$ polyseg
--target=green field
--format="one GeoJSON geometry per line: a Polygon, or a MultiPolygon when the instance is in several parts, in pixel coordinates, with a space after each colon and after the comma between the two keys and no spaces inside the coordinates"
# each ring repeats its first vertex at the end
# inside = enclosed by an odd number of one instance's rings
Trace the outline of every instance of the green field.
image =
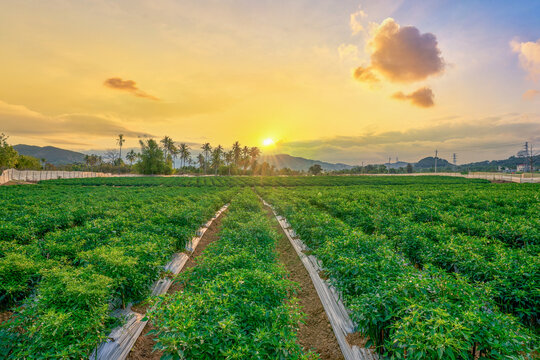
{"type": "Polygon", "coordinates": [[[330,282],[339,290],[358,331],[379,353],[397,359],[514,359],[534,357],[538,346],[540,299],[540,184],[492,184],[486,181],[439,177],[300,176],[296,177],[177,177],[95,178],[45,181],[37,185],[0,186],[0,310],[10,318],[0,325],[0,358],[86,358],[120,321],[110,316],[112,311],[148,299],[152,283],[164,275],[163,267],[175,252],[182,251],[195,233],[224,203],[231,203],[217,241],[205,250],[197,266],[179,276],[185,290],[156,299],[156,308],[147,315],[156,327],[157,348],[170,358],[314,358],[318,355],[299,347],[296,334],[302,311],[295,303],[295,286],[275,256],[276,237],[257,195],[261,196],[289,221],[296,233],[319,259],[330,282]]]}

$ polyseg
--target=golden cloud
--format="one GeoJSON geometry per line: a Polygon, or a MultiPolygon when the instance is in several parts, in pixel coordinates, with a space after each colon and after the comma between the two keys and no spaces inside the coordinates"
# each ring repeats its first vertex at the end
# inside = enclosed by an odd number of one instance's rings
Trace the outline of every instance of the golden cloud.
{"type": "Polygon", "coordinates": [[[355,79],[359,80],[358,81],[370,83],[375,83],[380,81],[379,79],[371,69],[370,67],[366,67],[366,68],[360,66],[360,67],[356,68],[353,75],[355,79]]]}
{"type": "Polygon", "coordinates": [[[423,87],[409,94],[405,94],[402,92],[398,92],[392,95],[392,98],[400,100],[406,100],[410,101],[414,105],[425,108],[434,106],[434,95],[432,90],[427,87],[423,87]]]}
{"type": "MultiPolygon", "coordinates": [[[[389,81],[407,83],[424,80],[430,76],[438,75],[443,73],[445,68],[445,63],[440,51],[436,37],[430,33],[426,33],[422,34],[416,27],[410,26],[401,27],[391,18],[387,18],[374,30],[373,35],[369,43],[371,51],[370,64],[367,68],[380,74],[389,81]]],[[[362,82],[362,79],[356,78],[362,82]]]]}
{"type": "Polygon", "coordinates": [[[364,30],[364,28],[360,21],[360,19],[367,17],[367,14],[363,11],[359,9],[359,10],[354,13],[350,15],[350,27],[353,35],[355,35],[364,30]]]}
{"type": "Polygon", "coordinates": [[[150,135],[146,133],[129,129],[117,120],[109,116],[89,114],[66,114],[58,116],[48,116],[32,110],[20,105],[15,105],[0,101],[0,122],[2,125],[2,131],[11,134],[21,136],[49,136],[61,134],[77,135],[80,139],[90,135],[95,136],[111,136],[121,133],[133,137],[150,135]]]}
{"type": "Polygon", "coordinates": [[[138,97],[144,98],[157,101],[160,99],[145,92],[138,88],[136,82],[132,80],[124,80],[121,78],[115,77],[113,78],[109,78],[104,81],[104,86],[114,89],[129,92],[138,97]]]}
{"type": "Polygon", "coordinates": [[[532,100],[537,97],[540,97],[540,91],[538,90],[533,89],[529,89],[523,94],[523,98],[527,100],[532,100]]]}

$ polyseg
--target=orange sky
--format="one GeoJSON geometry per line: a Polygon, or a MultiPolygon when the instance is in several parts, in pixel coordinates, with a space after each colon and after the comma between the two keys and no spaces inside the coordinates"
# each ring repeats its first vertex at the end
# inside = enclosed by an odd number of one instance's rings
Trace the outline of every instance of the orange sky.
{"type": "MultiPolygon", "coordinates": [[[[514,154],[524,141],[540,142],[540,88],[540,26],[522,18],[522,29],[511,24],[495,28],[499,15],[493,9],[460,5],[447,10],[448,2],[436,1],[429,7],[420,9],[415,1],[291,1],[286,3],[242,1],[50,1],[1,1],[0,6],[0,132],[6,132],[12,144],[52,145],[77,150],[113,148],[115,134],[124,133],[127,138],[126,147],[136,146],[139,136],[170,136],[177,141],[228,145],[237,139],[243,144],[260,146],[266,137],[278,141],[273,151],[326,160],[352,163],[373,162],[398,156],[409,162],[431,154],[437,147],[446,159],[457,151],[461,161],[500,157],[514,154]],[[477,19],[481,11],[486,12],[481,23],[477,19]]],[[[508,15],[516,17],[540,10],[533,1],[520,4],[508,15]]]]}

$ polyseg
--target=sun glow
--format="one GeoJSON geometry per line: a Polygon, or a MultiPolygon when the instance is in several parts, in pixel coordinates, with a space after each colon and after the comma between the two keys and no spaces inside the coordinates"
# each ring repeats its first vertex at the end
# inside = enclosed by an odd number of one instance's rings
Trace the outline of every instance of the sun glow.
{"type": "Polygon", "coordinates": [[[264,139],[262,143],[263,143],[263,146],[270,146],[274,144],[276,142],[271,138],[267,138],[265,139],[264,139]]]}

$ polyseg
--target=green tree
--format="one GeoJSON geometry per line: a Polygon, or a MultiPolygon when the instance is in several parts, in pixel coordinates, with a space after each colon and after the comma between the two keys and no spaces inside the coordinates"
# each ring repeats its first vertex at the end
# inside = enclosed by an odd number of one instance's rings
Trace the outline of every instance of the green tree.
{"type": "Polygon", "coordinates": [[[125,142],[124,136],[123,134],[119,134],[117,139],[116,140],[116,141],[119,146],[119,157],[121,160],[122,156],[122,147],[125,142]]]}
{"type": "Polygon", "coordinates": [[[139,172],[143,174],[170,174],[172,170],[171,166],[165,161],[164,154],[163,150],[159,148],[158,143],[153,139],[148,139],[144,141],[143,140],[139,140],[141,148],[140,159],[136,165],[139,172]]]}
{"type": "Polygon", "coordinates": [[[21,170],[39,170],[41,169],[41,165],[40,160],[34,157],[25,155],[19,155],[17,159],[17,164],[16,162],[15,168],[21,170]]]}
{"type": "Polygon", "coordinates": [[[409,163],[408,163],[406,167],[406,172],[409,173],[413,173],[413,165],[409,163]]]}
{"type": "Polygon", "coordinates": [[[7,168],[12,168],[16,166],[18,157],[18,153],[12,146],[7,143],[8,136],[1,132],[0,137],[0,169],[7,168]]]}
{"type": "Polygon", "coordinates": [[[314,175],[318,175],[322,173],[322,168],[320,164],[315,164],[311,166],[308,171],[309,173],[314,175]]]}
{"type": "Polygon", "coordinates": [[[200,148],[202,148],[204,155],[205,160],[204,167],[204,172],[206,175],[207,169],[206,169],[207,167],[209,154],[211,153],[212,149],[210,143],[206,143],[200,148]]]}

